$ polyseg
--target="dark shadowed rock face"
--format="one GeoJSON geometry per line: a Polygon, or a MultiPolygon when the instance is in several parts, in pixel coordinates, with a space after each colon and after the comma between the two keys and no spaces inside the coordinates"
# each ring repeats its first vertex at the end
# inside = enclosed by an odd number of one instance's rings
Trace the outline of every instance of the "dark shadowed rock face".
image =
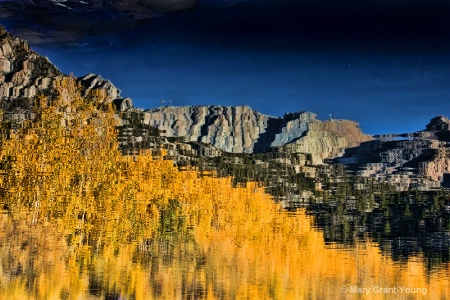
{"type": "Polygon", "coordinates": [[[434,118],[433,118],[427,126],[426,124],[426,130],[429,131],[449,131],[450,120],[443,116],[439,116],[434,118]]]}
{"type": "Polygon", "coordinates": [[[85,38],[92,38],[95,33],[97,42],[103,42],[106,38],[98,35],[115,33],[129,26],[125,24],[137,23],[142,20],[160,17],[169,12],[190,9],[197,4],[197,0],[68,0],[21,0],[17,1],[1,0],[0,5],[0,19],[15,24],[14,33],[26,39],[35,45],[52,43],[62,45],[84,43],[85,38]]]}
{"type": "Polygon", "coordinates": [[[78,13],[86,13],[109,14],[116,18],[131,19],[142,19],[155,17],[165,12],[187,9],[191,8],[196,4],[197,0],[129,0],[125,1],[121,0],[85,0],[81,1],[75,0],[67,0],[63,1],[57,0],[31,0],[9,1],[2,1],[5,12],[15,13],[20,12],[54,13],[58,13],[69,11],[73,14],[78,13]]]}
{"type": "Polygon", "coordinates": [[[72,10],[77,10],[81,12],[86,12],[106,10],[110,12],[123,13],[139,13],[143,14],[147,11],[146,17],[150,17],[159,12],[163,12],[172,11],[191,8],[196,4],[196,0],[129,0],[125,1],[121,0],[110,0],[106,1],[102,0],[85,0],[81,1],[77,0],[68,0],[64,1],[52,0],[24,0],[20,1],[4,1],[7,2],[21,2],[22,6],[37,9],[42,9],[51,11],[72,10]]]}

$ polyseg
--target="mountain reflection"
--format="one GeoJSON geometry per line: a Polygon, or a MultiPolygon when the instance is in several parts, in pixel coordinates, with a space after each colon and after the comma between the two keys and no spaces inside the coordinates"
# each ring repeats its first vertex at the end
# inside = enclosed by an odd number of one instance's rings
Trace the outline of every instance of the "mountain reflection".
{"type": "MultiPolygon", "coordinates": [[[[381,250],[373,239],[352,239],[350,244],[344,246],[337,242],[347,241],[353,229],[345,230],[342,239],[330,239],[328,225],[320,226],[321,216],[312,217],[304,207],[290,213],[275,203],[264,187],[252,182],[233,184],[232,177],[202,176],[195,168],[180,172],[170,160],[164,160],[165,150],[142,152],[123,156],[118,148],[114,112],[98,92],[82,99],[72,79],[64,79],[56,85],[59,91],[52,98],[38,97],[35,104],[36,121],[17,124],[7,118],[1,118],[0,169],[0,189],[2,212],[0,219],[0,299],[311,299],[346,298],[347,294],[358,294],[358,288],[370,288],[372,298],[385,298],[386,293],[398,293],[405,297],[421,298],[429,296],[444,299],[449,297],[450,266],[447,258],[430,271],[427,264],[428,257],[421,251],[400,262],[381,250]]],[[[379,241],[396,231],[397,217],[389,215],[381,221],[383,229],[379,241]]],[[[415,211],[409,203],[409,212],[400,205],[397,210],[414,218],[415,211]]],[[[396,207],[394,203],[383,199],[381,207],[396,207]]],[[[322,208],[329,213],[332,221],[334,217],[331,208],[322,208]]],[[[422,214],[427,229],[427,215],[422,214]]],[[[335,205],[336,212],[342,207],[335,205]]]]}

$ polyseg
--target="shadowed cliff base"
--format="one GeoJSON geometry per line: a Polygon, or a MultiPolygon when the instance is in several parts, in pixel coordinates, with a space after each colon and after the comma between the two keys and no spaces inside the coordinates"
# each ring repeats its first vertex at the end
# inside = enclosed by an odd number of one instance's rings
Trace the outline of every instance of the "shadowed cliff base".
{"type": "Polygon", "coordinates": [[[282,127],[281,125],[282,121],[281,119],[272,118],[268,120],[267,125],[265,132],[260,135],[253,148],[255,153],[261,153],[266,152],[271,145],[272,145],[272,140],[273,142],[276,136],[276,135],[282,133],[279,131],[283,128],[282,127]]]}

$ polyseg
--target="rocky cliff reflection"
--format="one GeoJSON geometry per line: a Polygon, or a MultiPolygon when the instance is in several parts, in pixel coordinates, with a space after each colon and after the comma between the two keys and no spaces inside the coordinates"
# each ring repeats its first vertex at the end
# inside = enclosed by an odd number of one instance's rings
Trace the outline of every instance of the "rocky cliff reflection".
{"type": "Polygon", "coordinates": [[[364,238],[376,241],[384,252],[390,255],[396,260],[400,261],[422,253],[427,259],[427,268],[439,268],[440,264],[449,262],[450,238],[450,200],[446,191],[430,191],[426,192],[412,191],[409,192],[394,192],[383,195],[375,195],[372,201],[362,198],[353,197],[341,199],[332,199],[318,203],[313,201],[307,208],[308,214],[314,215],[315,225],[324,231],[325,241],[330,243],[334,242],[346,245],[352,245],[359,239],[364,238]]]}
{"type": "Polygon", "coordinates": [[[234,185],[231,177],[202,176],[197,170],[179,171],[170,160],[164,159],[165,151],[143,151],[129,155],[122,155],[117,144],[114,112],[98,92],[82,99],[73,80],[62,80],[55,98],[37,97],[34,112],[37,116],[36,121],[17,124],[7,118],[1,118],[0,169],[0,190],[2,213],[0,217],[0,299],[304,299],[331,299],[357,297],[360,288],[368,288],[372,298],[384,298],[388,292],[404,297],[449,298],[450,265],[445,260],[429,271],[423,252],[418,252],[399,262],[381,250],[375,240],[357,238],[348,246],[324,240],[324,231],[316,226],[303,208],[293,212],[284,211],[260,185],[250,182],[234,185]]]}

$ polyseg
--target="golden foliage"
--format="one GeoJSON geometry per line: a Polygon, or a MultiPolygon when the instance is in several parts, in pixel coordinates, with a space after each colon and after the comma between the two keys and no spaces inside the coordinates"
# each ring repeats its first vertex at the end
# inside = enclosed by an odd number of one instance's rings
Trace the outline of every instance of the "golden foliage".
{"type": "MultiPolygon", "coordinates": [[[[445,264],[439,272],[427,274],[420,257],[401,265],[382,255],[374,242],[359,243],[356,248],[344,249],[325,245],[321,232],[312,227],[312,220],[302,211],[295,213],[283,212],[255,182],[234,189],[231,178],[204,177],[195,171],[178,171],[170,161],[147,150],[133,156],[122,156],[118,149],[115,129],[116,119],[111,106],[103,103],[103,94],[92,92],[86,100],[81,97],[73,80],[66,79],[58,84],[59,94],[51,99],[39,96],[35,110],[38,117],[35,122],[25,122],[21,128],[11,130],[5,120],[1,122],[2,137],[0,149],[0,185],[1,201],[4,211],[0,216],[0,299],[103,299],[108,298],[151,299],[332,299],[357,296],[341,293],[341,286],[380,287],[402,286],[427,288],[427,295],[413,294],[416,298],[449,298],[449,266],[445,264]]],[[[390,295],[371,293],[366,298],[384,298],[390,295]]]]}

